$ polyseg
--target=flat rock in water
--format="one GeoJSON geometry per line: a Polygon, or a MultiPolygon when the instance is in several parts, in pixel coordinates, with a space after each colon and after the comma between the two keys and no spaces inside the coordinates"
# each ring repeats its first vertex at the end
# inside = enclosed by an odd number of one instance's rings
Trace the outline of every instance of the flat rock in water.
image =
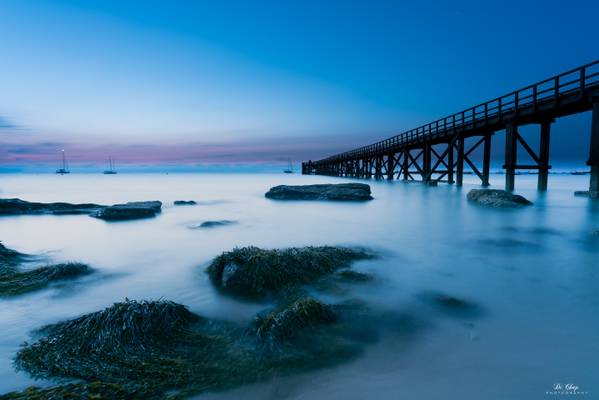
{"type": "Polygon", "coordinates": [[[179,206],[186,205],[197,205],[197,202],[193,200],[176,200],[175,202],[174,200],[174,205],[181,205],[179,206]]]}
{"type": "Polygon", "coordinates": [[[592,199],[599,199],[599,192],[595,191],[575,191],[575,196],[584,197],[588,197],[592,199]]]}
{"type": "Polygon", "coordinates": [[[93,217],[109,221],[117,221],[138,219],[145,218],[150,218],[156,216],[161,210],[162,203],[159,201],[147,201],[143,202],[131,202],[123,204],[119,204],[103,208],[91,214],[93,217]]]}
{"type": "Polygon", "coordinates": [[[0,199],[0,215],[17,215],[40,214],[52,214],[56,215],[71,214],[89,214],[97,211],[107,206],[89,203],[79,204],[64,203],[66,202],[48,203],[30,202],[14,198],[12,199],[0,199]]]}
{"type": "Polygon", "coordinates": [[[216,220],[214,221],[206,221],[195,227],[199,229],[204,228],[212,228],[214,227],[225,226],[237,223],[236,221],[228,220],[216,220]]]}
{"type": "Polygon", "coordinates": [[[348,201],[364,201],[372,199],[370,186],[362,183],[344,183],[342,184],[328,184],[300,185],[296,186],[282,185],[271,188],[265,195],[266,198],[281,200],[325,200],[348,201]]]}
{"type": "Polygon", "coordinates": [[[514,208],[532,204],[533,203],[521,196],[503,190],[489,189],[472,189],[467,195],[468,200],[488,207],[499,208],[514,208]]]}

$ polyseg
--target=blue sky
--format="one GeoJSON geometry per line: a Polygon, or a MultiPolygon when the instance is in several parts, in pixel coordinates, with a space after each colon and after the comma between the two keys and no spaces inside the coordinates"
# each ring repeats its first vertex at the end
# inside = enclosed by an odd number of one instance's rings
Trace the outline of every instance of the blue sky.
{"type": "MultiPolygon", "coordinates": [[[[599,12],[598,1],[508,1],[500,2],[301,1],[212,2],[194,1],[0,1],[0,163],[41,163],[54,158],[64,146],[76,163],[104,160],[112,152],[123,159],[150,162],[267,162],[318,157],[383,138],[598,58],[599,48],[596,17],[599,12]]],[[[585,152],[589,117],[584,115],[561,122],[553,140],[556,157],[577,157],[585,152]]]]}

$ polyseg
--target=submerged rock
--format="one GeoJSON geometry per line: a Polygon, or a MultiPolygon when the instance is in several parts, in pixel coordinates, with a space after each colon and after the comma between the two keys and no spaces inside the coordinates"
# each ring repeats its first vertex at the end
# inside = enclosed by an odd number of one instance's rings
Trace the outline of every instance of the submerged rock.
{"type": "Polygon", "coordinates": [[[438,309],[448,314],[465,316],[463,315],[476,315],[480,313],[480,308],[475,304],[467,300],[458,298],[447,294],[435,292],[426,292],[419,295],[421,299],[438,309]]]}
{"type": "Polygon", "coordinates": [[[0,215],[16,215],[39,214],[52,214],[56,215],[67,214],[89,214],[98,210],[106,206],[89,203],[79,204],[63,203],[65,202],[48,203],[30,202],[14,198],[12,199],[0,199],[0,215]]]}
{"type": "Polygon", "coordinates": [[[103,208],[91,214],[93,217],[109,221],[119,221],[155,217],[161,210],[162,203],[159,201],[146,201],[144,202],[130,202],[123,204],[119,204],[103,208]]]}
{"type": "Polygon", "coordinates": [[[197,202],[193,200],[176,200],[175,202],[174,200],[174,205],[197,205],[197,202]]]}
{"type": "Polygon", "coordinates": [[[499,208],[513,208],[531,204],[533,203],[521,196],[503,190],[489,189],[472,189],[467,195],[468,200],[488,207],[499,208]]]}
{"type": "Polygon", "coordinates": [[[72,279],[92,273],[93,271],[88,265],[80,263],[63,263],[38,268],[26,271],[8,270],[4,270],[0,269],[0,296],[13,296],[41,289],[46,287],[52,283],[72,279]]]}
{"type": "Polygon", "coordinates": [[[597,191],[575,191],[575,196],[586,197],[593,199],[599,199],[599,192],[597,191]]]}
{"type": "Polygon", "coordinates": [[[216,220],[212,221],[207,221],[203,222],[194,228],[200,228],[198,229],[205,228],[210,228],[235,224],[237,223],[237,221],[227,220],[216,220]]]}
{"type": "Polygon", "coordinates": [[[207,269],[210,279],[214,285],[230,293],[242,296],[259,298],[271,294],[275,294],[286,286],[302,284],[312,282],[343,267],[348,267],[352,261],[363,259],[372,258],[372,254],[362,249],[323,246],[317,247],[292,248],[281,250],[266,250],[255,247],[236,248],[215,258],[207,269]]]}
{"type": "Polygon", "coordinates": [[[372,199],[370,186],[362,183],[345,183],[343,184],[326,184],[304,185],[294,186],[282,185],[271,188],[265,195],[266,198],[281,200],[326,200],[349,201],[364,201],[372,199]]]}
{"type": "Polygon", "coordinates": [[[256,329],[256,335],[259,341],[269,346],[274,347],[298,334],[300,331],[314,327],[318,325],[334,323],[338,318],[332,307],[319,301],[309,298],[303,298],[293,302],[283,308],[271,312],[264,316],[258,316],[255,321],[256,329]]]}

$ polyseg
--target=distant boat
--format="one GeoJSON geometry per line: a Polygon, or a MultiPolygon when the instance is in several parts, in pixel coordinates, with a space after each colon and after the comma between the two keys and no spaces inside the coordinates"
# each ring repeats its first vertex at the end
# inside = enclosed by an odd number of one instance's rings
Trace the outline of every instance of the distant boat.
{"type": "Polygon", "coordinates": [[[62,167],[56,170],[56,173],[62,175],[71,173],[70,172],[68,168],[68,164],[66,160],[65,151],[63,148],[62,153],[62,167]]]}
{"type": "Polygon", "coordinates": [[[114,161],[110,156],[109,158],[109,169],[104,171],[103,173],[106,174],[117,174],[117,172],[114,165],[114,161]]]}
{"type": "Polygon", "coordinates": [[[290,159],[288,159],[288,166],[286,170],[284,170],[284,173],[290,174],[293,173],[293,167],[290,159]]]}

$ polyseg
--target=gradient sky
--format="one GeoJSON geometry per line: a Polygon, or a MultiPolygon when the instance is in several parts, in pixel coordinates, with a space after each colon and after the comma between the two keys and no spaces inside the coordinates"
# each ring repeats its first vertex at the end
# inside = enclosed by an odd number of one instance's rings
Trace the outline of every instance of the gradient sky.
{"type": "MultiPolygon", "coordinates": [[[[297,160],[314,159],[386,137],[599,58],[598,1],[575,1],[432,2],[422,1],[62,1],[0,0],[0,165],[55,164],[61,148],[66,148],[72,163],[103,162],[110,154],[122,163],[270,163],[291,158],[297,160]]],[[[575,158],[586,152],[590,117],[582,115],[560,122],[552,140],[555,158],[575,158]]]]}

